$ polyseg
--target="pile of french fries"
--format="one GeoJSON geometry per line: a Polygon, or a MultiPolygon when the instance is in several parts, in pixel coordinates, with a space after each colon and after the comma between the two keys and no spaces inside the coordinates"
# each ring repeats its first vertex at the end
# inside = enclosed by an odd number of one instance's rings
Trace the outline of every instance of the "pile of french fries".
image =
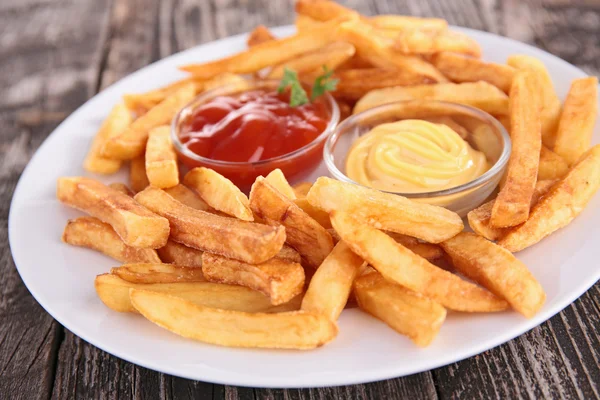
{"type": "Polygon", "coordinates": [[[545,304],[545,291],[523,263],[512,254],[534,244],[572,221],[584,208],[600,186],[600,146],[590,147],[597,108],[597,78],[575,79],[564,105],[559,101],[544,65],[533,57],[514,55],[505,65],[483,62],[478,44],[466,36],[449,30],[446,21],[393,15],[366,17],[328,0],[300,0],[296,2],[298,34],[278,40],[263,25],[249,35],[247,51],[217,61],[183,66],[189,77],[149,93],[125,95],[123,103],[115,106],[98,132],[83,165],[92,173],[113,174],[127,161],[130,167],[129,183],[104,184],[86,177],[65,177],[58,180],[57,196],[61,202],[89,214],[66,223],[63,242],[96,250],[123,264],[96,278],[95,287],[100,299],[114,311],[138,313],[156,324],[182,336],[217,345],[240,347],[311,349],[332,341],[338,333],[337,320],[344,308],[355,306],[379,319],[420,346],[428,346],[440,331],[448,309],[461,312],[499,312],[510,308],[530,318],[545,304]],[[168,125],[175,113],[200,92],[226,84],[245,82],[244,73],[260,79],[279,79],[287,67],[308,80],[321,73],[324,64],[341,80],[334,95],[345,115],[392,101],[428,98],[473,105],[496,116],[510,132],[514,149],[498,195],[468,214],[469,225],[475,233],[465,232],[462,218],[449,210],[323,177],[313,183],[289,184],[280,169],[256,180],[248,196],[226,178],[208,168],[194,168],[180,177],[181,168],[171,142],[168,125]]]}

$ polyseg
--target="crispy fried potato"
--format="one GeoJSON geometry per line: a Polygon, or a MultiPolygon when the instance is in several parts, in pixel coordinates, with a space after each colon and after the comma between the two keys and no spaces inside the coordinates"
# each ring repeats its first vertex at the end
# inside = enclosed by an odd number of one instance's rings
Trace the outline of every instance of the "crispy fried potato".
{"type": "Polygon", "coordinates": [[[393,31],[419,30],[430,31],[442,31],[448,29],[448,24],[446,20],[439,18],[425,18],[397,15],[379,15],[368,18],[369,22],[374,26],[378,28],[393,31]]]}
{"type": "Polygon", "coordinates": [[[487,312],[505,310],[508,305],[505,301],[485,290],[450,273],[435,266],[398,243],[384,233],[368,225],[358,223],[350,213],[334,211],[331,215],[332,224],[344,242],[348,244],[352,251],[361,257],[383,275],[386,279],[426,296],[450,309],[469,312],[487,312]]]}
{"type": "Polygon", "coordinates": [[[247,41],[247,46],[252,47],[276,39],[276,37],[270,32],[268,28],[263,25],[259,25],[252,30],[248,36],[247,41]]]}
{"type": "Polygon", "coordinates": [[[151,130],[149,134],[145,155],[145,167],[147,177],[151,185],[161,188],[167,188],[175,186],[179,184],[179,173],[177,161],[177,155],[173,147],[170,135],[170,126],[161,126],[151,130]]]}
{"type": "Polygon", "coordinates": [[[84,169],[90,172],[104,174],[111,174],[115,173],[121,168],[122,161],[101,156],[101,151],[105,142],[127,129],[132,122],[132,116],[130,112],[124,104],[119,103],[114,106],[109,114],[102,124],[95,136],[83,164],[84,169]]]}
{"type": "Polygon", "coordinates": [[[569,169],[567,162],[560,156],[542,144],[539,162],[537,180],[543,180],[556,179],[564,177],[569,169]]]}
{"type": "Polygon", "coordinates": [[[446,317],[446,310],[438,303],[410,290],[387,281],[378,273],[369,273],[358,278],[354,284],[354,291],[360,308],[370,314],[384,322],[399,333],[407,336],[416,344],[421,347],[428,346],[437,335],[446,317]]]}
{"type": "Polygon", "coordinates": [[[254,265],[212,254],[204,253],[202,271],[207,280],[212,282],[241,285],[261,292],[270,298],[273,305],[285,304],[303,291],[305,279],[304,270],[300,264],[275,257],[262,263],[254,265]]]}
{"type": "Polygon", "coordinates": [[[135,193],[125,184],[117,182],[107,185],[111,188],[131,197],[133,197],[135,193]]]}
{"type": "Polygon", "coordinates": [[[331,229],[327,229],[327,230],[330,234],[332,237],[334,245],[340,242],[341,240],[341,239],[337,233],[333,228],[329,228],[331,229]]]}
{"type": "Polygon", "coordinates": [[[143,190],[148,187],[150,183],[146,171],[146,166],[145,157],[146,156],[142,155],[131,160],[129,167],[129,182],[132,189],[135,193],[139,192],[143,190]]]}
{"type": "Polygon", "coordinates": [[[154,107],[178,90],[193,84],[196,94],[203,90],[205,81],[197,78],[198,77],[188,77],[174,82],[158,89],[143,93],[129,94],[124,94],[123,99],[125,104],[130,111],[145,110],[144,113],[154,107]]]}
{"type": "Polygon", "coordinates": [[[178,201],[189,207],[204,211],[211,212],[215,210],[211,207],[203,200],[192,190],[182,184],[177,185],[163,190],[178,201]]]}
{"type": "Polygon", "coordinates": [[[297,0],[295,3],[295,11],[300,16],[306,16],[317,21],[329,21],[341,17],[345,17],[354,19],[358,19],[359,15],[356,11],[345,7],[333,1],[317,0],[297,0]]]}
{"type": "Polygon", "coordinates": [[[110,273],[118,276],[122,279],[129,282],[143,284],[166,283],[189,282],[201,282],[206,281],[202,272],[202,268],[190,266],[186,266],[157,263],[141,263],[137,264],[128,264],[118,267],[112,267],[110,273]]]}
{"type": "Polygon", "coordinates": [[[463,33],[446,30],[426,30],[416,29],[414,30],[407,30],[399,31],[395,38],[395,43],[394,47],[396,50],[406,54],[417,54],[424,55],[433,54],[441,52],[450,52],[464,54],[470,56],[479,58],[481,55],[481,49],[478,43],[473,39],[463,33]]]}
{"type": "Polygon", "coordinates": [[[301,263],[301,257],[299,253],[294,249],[290,246],[284,244],[281,250],[280,251],[275,257],[276,258],[294,263],[301,263]]]}
{"type": "Polygon", "coordinates": [[[299,311],[273,314],[259,313],[250,313],[205,307],[167,294],[136,289],[130,289],[130,298],[133,305],[142,315],[152,322],[181,336],[213,344],[232,347],[297,349],[309,349],[321,346],[334,339],[337,334],[337,326],[325,317],[299,311]]]}
{"type": "Polygon", "coordinates": [[[323,227],[289,199],[281,194],[262,177],[258,177],[252,187],[250,194],[250,209],[269,224],[277,226],[282,225],[285,229],[288,244],[295,248],[311,267],[315,268],[320,265],[333,248],[333,242],[331,236],[323,227]]]}
{"type": "Polygon", "coordinates": [[[309,201],[305,197],[294,200],[294,204],[303,210],[307,214],[316,221],[323,227],[327,229],[331,228],[331,224],[328,213],[317,208],[311,205],[309,201]]]}
{"type": "Polygon", "coordinates": [[[381,105],[398,101],[411,100],[435,100],[453,102],[472,106],[493,114],[507,114],[509,109],[509,103],[508,96],[496,87],[486,82],[477,82],[473,83],[444,83],[432,85],[420,85],[409,87],[393,87],[374,90],[368,93],[357,102],[354,108],[353,114],[381,105]]]}
{"type": "Polygon", "coordinates": [[[479,59],[451,52],[442,52],[432,57],[432,62],[435,67],[448,78],[455,82],[470,82],[485,81],[495,86],[507,94],[510,90],[511,84],[516,70],[508,65],[485,62],[479,59]]]}
{"type": "Polygon", "coordinates": [[[194,84],[188,84],[175,91],[154,107],[150,109],[147,113],[137,119],[124,131],[106,141],[102,150],[102,155],[105,157],[126,160],[143,155],[150,130],[156,127],[170,123],[174,115],[195,96],[196,90],[194,84]]]}
{"type": "Polygon", "coordinates": [[[351,251],[349,247],[342,241],[337,244],[316,271],[311,280],[302,302],[301,310],[327,316],[332,321],[336,321],[347,303],[351,290],[353,281],[361,270],[361,266],[365,263],[362,259],[351,251]]]}
{"type": "Polygon", "coordinates": [[[284,228],[279,226],[275,227],[219,216],[189,207],[179,202],[162,190],[150,186],[135,196],[136,201],[148,208],[167,218],[171,226],[171,239],[185,245],[199,250],[206,251],[253,264],[261,263],[275,256],[281,249],[286,239],[286,233],[284,228]]]}
{"type": "Polygon", "coordinates": [[[289,69],[297,72],[300,76],[307,75],[319,75],[323,73],[324,66],[328,70],[334,70],[340,65],[349,59],[355,54],[355,50],[354,46],[348,43],[339,41],[327,44],[323,47],[301,55],[276,66],[268,73],[268,78],[273,79],[282,79],[285,69],[289,69]]]}
{"type": "Polygon", "coordinates": [[[68,221],[62,236],[62,241],[72,245],[84,247],[98,251],[114,259],[124,263],[155,263],[160,261],[156,251],[148,248],[140,248],[127,246],[111,226],[93,217],[81,217],[76,219],[68,221]]]}
{"type": "Polygon", "coordinates": [[[478,235],[471,233],[464,232],[441,244],[445,251],[450,257],[455,268],[462,274],[480,284],[500,297],[505,298],[514,309],[528,318],[533,317],[545,303],[546,295],[542,287],[525,265],[508,251],[478,235]]]}
{"type": "Polygon", "coordinates": [[[401,196],[388,194],[375,190],[348,183],[342,182],[325,177],[321,177],[315,182],[307,196],[308,201],[315,207],[329,213],[338,210],[352,210],[354,217],[376,228],[404,234],[418,238],[430,243],[438,243],[455,235],[463,230],[463,223],[461,218],[455,213],[441,207],[415,202],[401,196]]]}
{"type": "Polygon", "coordinates": [[[224,213],[238,218],[245,221],[253,221],[253,214],[249,207],[249,201],[245,194],[228,179],[213,170],[202,167],[192,169],[184,176],[184,184],[195,191],[209,206],[224,213]]]}
{"type": "Polygon", "coordinates": [[[169,263],[182,266],[197,267],[202,267],[202,251],[184,245],[169,239],[166,245],[156,250],[163,263],[169,263]]]}
{"type": "Polygon", "coordinates": [[[494,204],[490,221],[491,225],[495,227],[508,227],[515,226],[528,219],[531,200],[536,183],[542,142],[541,138],[540,103],[539,93],[540,93],[539,81],[532,71],[521,71],[516,75],[511,88],[510,97],[510,107],[512,152],[508,163],[506,180],[494,204]]]}
{"type": "Polygon", "coordinates": [[[554,146],[554,151],[559,155],[563,157],[569,165],[573,164],[589,149],[598,111],[598,78],[594,77],[586,77],[588,78],[577,79],[572,82],[570,90],[565,101],[558,125],[558,129],[554,146]]]}
{"type": "Polygon", "coordinates": [[[556,130],[561,111],[561,103],[555,92],[551,78],[547,70],[542,62],[534,57],[525,55],[512,55],[507,59],[507,64],[519,70],[533,70],[540,83],[541,109],[541,127],[543,143],[549,148],[553,148],[556,135],[556,130]]]}
{"type": "Polygon", "coordinates": [[[269,173],[265,178],[267,182],[282,194],[292,200],[296,200],[296,195],[293,188],[290,185],[286,179],[282,171],[278,168],[269,173]]]}
{"type": "Polygon", "coordinates": [[[532,208],[529,218],[525,223],[507,233],[498,243],[509,251],[514,252],[520,251],[538,242],[545,237],[568,224],[581,213],[587,204],[600,187],[600,145],[596,145],[586,153],[582,157],[578,163],[574,165],[566,176],[552,187],[548,193],[532,208]]]}
{"type": "Polygon", "coordinates": [[[299,310],[302,298],[299,296],[288,303],[278,306],[273,306],[268,298],[261,293],[244,287],[206,282],[139,284],[128,282],[115,275],[107,274],[97,275],[94,283],[96,291],[99,297],[106,306],[117,312],[138,312],[131,303],[128,292],[132,288],[158,292],[176,296],[196,304],[209,307],[228,310],[248,312],[264,312],[271,313],[299,310]]]}
{"type": "Polygon", "coordinates": [[[294,185],[293,188],[297,198],[307,197],[306,196],[312,186],[312,182],[301,182],[301,183],[294,185]]]}
{"type": "Polygon", "coordinates": [[[57,186],[57,197],[62,203],[85,212],[111,225],[125,244],[135,247],[152,248],[162,247],[166,244],[169,234],[169,224],[167,220],[151,212],[139,204],[130,197],[119,192],[92,179],[80,177],[63,177],[58,179],[57,186]]]}

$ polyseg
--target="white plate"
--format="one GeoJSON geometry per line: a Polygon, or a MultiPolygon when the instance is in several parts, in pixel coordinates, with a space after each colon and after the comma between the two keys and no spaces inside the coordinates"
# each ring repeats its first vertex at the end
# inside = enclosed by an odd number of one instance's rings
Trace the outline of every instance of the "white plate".
{"type": "MultiPolygon", "coordinates": [[[[234,349],[208,345],[179,337],[152,324],[140,316],[113,312],[103,305],[96,295],[93,284],[95,275],[107,272],[115,262],[92,251],[61,244],[60,237],[66,221],[81,214],[59,204],[55,197],[55,181],[60,176],[89,175],[80,167],[91,139],[113,104],[125,93],[145,91],[167,83],[181,76],[174,67],[181,64],[218,58],[246,48],[244,34],[197,47],[164,59],[133,74],[110,87],[87,102],[62,123],[42,145],[25,170],[15,191],[9,215],[9,237],[14,259],[22,279],[38,302],[65,327],[88,342],[114,355],[147,368],[187,378],[224,384],[259,387],[311,387],[361,383],[408,375],[445,365],[479,353],[505,342],[540,324],[572,302],[600,278],[600,247],[595,239],[600,229],[600,195],[595,198],[581,216],[568,227],[518,255],[541,282],[548,295],[547,303],[538,315],[528,320],[514,312],[474,315],[455,313],[449,315],[438,337],[429,348],[422,349],[377,320],[357,310],[345,310],[339,321],[340,335],[330,344],[313,352],[234,349]]],[[[572,79],[586,76],[581,70],[543,51],[515,41],[474,30],[460,29],[476,39],[482,46],[486,60],[504,62],[509,54],[520,53],[536,56],[546,64],[560,96],[564,99],[572,79]]],[[[106,182],[126,181],[123,173],[102,180],[106,182]]],[[[278,35],[291,34],[292,26],[274,29],[278,35]]],[[[600,132],[596,128],[595,141],[599,140],[600,132]]],[[[323,167],[315,176],[326,173],[323,167]]]]}

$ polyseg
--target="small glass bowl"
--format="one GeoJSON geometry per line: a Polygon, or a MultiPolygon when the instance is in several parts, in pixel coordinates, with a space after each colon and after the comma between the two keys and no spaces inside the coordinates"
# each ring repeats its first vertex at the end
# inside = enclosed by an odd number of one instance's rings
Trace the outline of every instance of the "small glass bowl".
{"type": "Polygon", "coordinates": [[[305,178],[319,166],[322,160],[323,149],[325,140],[333,131],[339,122],[340,114],[339,108],[333,97],[328,93],[323,94],[323,99],[327,105],[331,116],[329,123],[323,132],[310,143],[292,152],[273,158],[252,162],[236,162],[216,160],[200,156],[188,149],[180,140],[180,131],[182,126],[194,113],[198,107],[219,96],[227,96],[239,94],[243,92],[260,89],[267,90],[276,90],[280,82],[272,80],[249,80],[236,84],[223,86],[203,93],[179,111],[172,121],[171,130],[171,137],[181,162],[190,169],[197,167],[208,167],[218,172],[229,179],[241,189],[247,191],[258,176],[265,176],[274,169],[280,168],[290,182],[297,182],[305,178]]]}
{"type": "Polygon", "coordinates": [[[327,139],[324,150],[324,159],[327,167],[332,176],[341,181],[359,184],[348,177],[345,173],[346,157],[352,145],[357,139],[377,125],[408,119],[423,119],[450,125],[459,124],[452,127],[475,149],[485,154],[491,168],[478,178],[456,187],[436,191],[417,193],[406,193],[390,192],[418,201],[445,207],[456,212],[463,217],[489,197],[498,184],[505,170],[511,151],[511,142],[508,134],[502,124],[489,114],[470,106],[446,102],[429,100],[412,100],[386,104],[363,111],[344,120],[327,139]]]}

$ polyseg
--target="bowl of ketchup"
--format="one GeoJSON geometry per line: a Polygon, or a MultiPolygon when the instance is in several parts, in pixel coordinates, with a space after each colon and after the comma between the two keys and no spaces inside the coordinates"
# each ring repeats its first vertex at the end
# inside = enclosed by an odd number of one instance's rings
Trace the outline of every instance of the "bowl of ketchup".
{"type": "Polygon", "coordinates": [[[278,94],[278,81],[248,81],[243,83],[223,86],[203,93],[180,111],[174,118],[172,124],[172,139],[180,160],[187,168],[204,167],[211,168],[229,179],[243,190],[248,190],[258,176],[265,176],[271,171],[277,168],[281,169],[290,182],[295,182],[302,180],[318,167],[322,160],[324,141],[335,128],[339,120],[339,109],[333,97],[326,93],[309,103],[294,107],[290,106],[290,94],[288,90],[278,94]]]}

